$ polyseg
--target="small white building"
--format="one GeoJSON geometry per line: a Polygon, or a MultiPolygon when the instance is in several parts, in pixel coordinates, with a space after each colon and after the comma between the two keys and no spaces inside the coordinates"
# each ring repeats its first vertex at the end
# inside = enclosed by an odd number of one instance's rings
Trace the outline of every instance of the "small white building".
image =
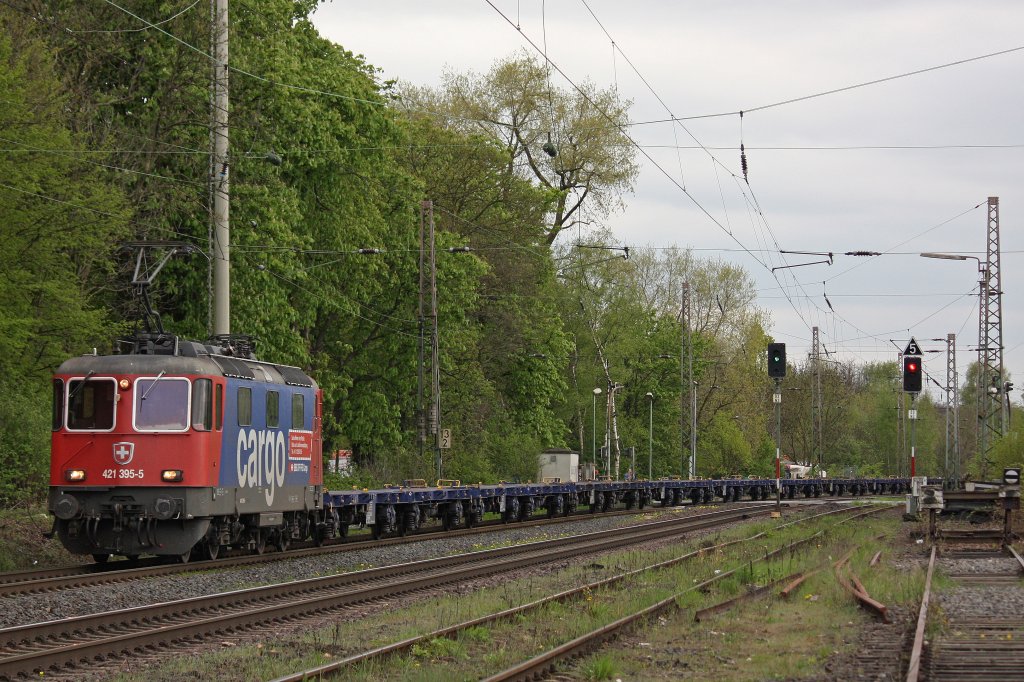
{"type": "Polygon", "coordinates": [[[549,449],[540,454],[539,459],[538,482],[577,482],[579,478],[579,454],[568,449],[549,449]]]}

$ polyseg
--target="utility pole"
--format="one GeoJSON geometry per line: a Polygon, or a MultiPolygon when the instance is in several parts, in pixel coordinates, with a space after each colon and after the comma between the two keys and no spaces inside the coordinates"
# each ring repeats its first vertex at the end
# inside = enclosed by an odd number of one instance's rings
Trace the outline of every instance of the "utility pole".
{"type": "Polygon", "coordinates": [[[434,461],[435,476],[442,479],[443,471],[441,432],[440,378],[435,247],[435,230],[433,216],[432,201],[424,200],[421,204],[420,224],[418,320],[418,376],[417,421],[419,448],[422,462],[428,433],[433,437],[434,461]],[[430,292],[431,382],[431,404],[429,410],[425,410],[425,354],[426,318],[424,310],[428,285],[430,292]]]}
{"type": "Polygon", "coordinates": [[[653,411],[654,395],[652,392],[648,392],[646,396],[649,402],[649,453],[648,480],[653,480],[653,411]]]}
{"type": "Polygon", "coordinates": [[[213,196],[213,245],[213,301],[214,315],[213,332],[215,336],[230,334],[230,241],[229,218],[229,185],[230,167],[228,155],[229,132],[228,123],[229,98],[228,93],[228,0],[213,0],[212,11],[214,15],[211,30],[214,57],[213,68],[213,99],[212,114],[213,122],[211,132],[213,147],[210,183],[213,196]]]}
{"type": "Polygon", "coordinates": [[[426,275],[424,266],[425,256],[424,244],[426,215],[428,211],[432,210],[432,201],[422,201],[420,215],[418,277],[419,281],[417,314],[418,330],[418,360],[416,416],[420,463],[424,460],[427,429],[427,425],[424,401],[425,393],[425,328],[424,305],[426,275]]]}
{"type": "Polygon", "coordinates": [[[434,436],[434,445],[437,479],[443,478],[443,465],[441,441],[442,429],[440,379],[438,314],[437,295],[436,270],[435,229],[432,207],[432,202],[427,201],[427,212],[429,235],[430,292],[431,302],[431,357],[432,391],[433,401],[431,419],[432,432],[434,436]]]}
{"type": "Polygon", "coordinates": [[[683,282],[681,301],[681,345],[680,368],[681,392],[680,396],[681,408],[681,446],[680,477],[686,475],[687,423],[689,427],[690,457],[689,462],[689,479],[696,478],[696,412],[695,407],[696,391],[693,379],[693,354],[691,324],[691,291],[689,282],[683,282]],[[684,354],[686,358],[685,365],[683,360],[684,354]]]}

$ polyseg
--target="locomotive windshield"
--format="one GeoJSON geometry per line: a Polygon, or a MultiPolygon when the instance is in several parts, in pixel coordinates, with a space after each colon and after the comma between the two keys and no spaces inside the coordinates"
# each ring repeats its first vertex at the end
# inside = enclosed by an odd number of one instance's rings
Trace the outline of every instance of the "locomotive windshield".
{"type": "Polygon", "coordinates": [[[190,389],[189,380],[182,378],[157,378],[137,379],[135,390],[134,423],[136,431],[186,431],[189,427],[189,401],[190,389]]]}
{"type": "Polygon", "coordinates": [[[113,378],[104,379],[74,379],[69,382],[67,425],[68,430],[98,430],[103,431],[112,430],[114,426],[116,384],[113,378]]]}

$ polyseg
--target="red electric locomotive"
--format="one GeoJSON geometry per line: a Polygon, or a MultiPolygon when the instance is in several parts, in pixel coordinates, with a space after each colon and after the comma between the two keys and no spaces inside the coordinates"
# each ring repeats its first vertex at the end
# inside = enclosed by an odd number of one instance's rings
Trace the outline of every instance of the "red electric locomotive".
{"type": "Polygon", "coordinates": [[[134,557],[143,554],[175,556],[187,560],[194,550],[214,559],[225,546],[242,547],[261,553],[269,543],[285,549],[291,541],[314,537],[323,523],[321,436],[321,393],[314,381],[298,368],[257,361],[246,337],[224,337],[209,345],[162,334],[142,333],[135,337],[131,354],[77,357],[62,364],[54,377],[53,428],[49,509],[55,517],[54,531],[68,550],[104,561],[111,555],[134,557]]]}

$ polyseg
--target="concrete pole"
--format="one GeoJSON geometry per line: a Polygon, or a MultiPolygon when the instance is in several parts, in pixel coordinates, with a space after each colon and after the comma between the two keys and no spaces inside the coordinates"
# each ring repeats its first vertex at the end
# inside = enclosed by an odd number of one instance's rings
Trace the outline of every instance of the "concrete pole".
{"type": "Polygon", "coordinates": [[[653,462],[653,410],[654,394],[649,391],[646,395],[649,400],[649,463],[648,480],[652,480],[653,462]]]}
{"type": "Polygon", "coordinates": [[[213,29],[214,57],[213,153],[212,176],[214,234],[213,253],[213,278],[214,336],[230,334],[230,241],[229,218],[229,171],[228,146],[229,140],[228,117],[229,100],[228,93],[228,0],[215,0],[213,29]]]}

